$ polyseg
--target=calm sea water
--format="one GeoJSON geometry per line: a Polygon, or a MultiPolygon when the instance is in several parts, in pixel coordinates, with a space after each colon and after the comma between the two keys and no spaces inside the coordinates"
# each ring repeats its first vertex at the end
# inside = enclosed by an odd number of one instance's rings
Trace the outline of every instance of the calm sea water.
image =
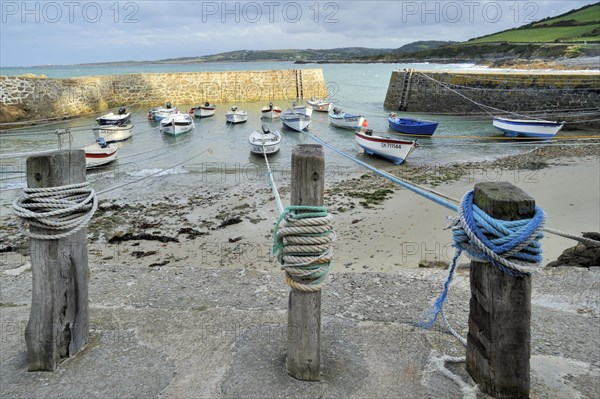
{"type": "MultiPolygon", "coordinates": [[[[121,172],[134,176],[141,176],[167,169],[198,154],[179,168],[169,170],[164,173],[179,173],[217,168],[224,170],[247,170],[250,174],[264,163],[261,158],[250,154],[247,139],[249,134],[261,127],[260,109],[265,103],[235,103],[239,108],[248,110],[248,123],[230,126],[225,123],[225,113],[233,104],[219,104],[214,117],[196,120],[195,129],[176,138],[159,133],[156,123],[146,120],[147,108],[133,108],[134,137],[120,144],[118,161],[102,170],[90,172],[91,176],[121,172]]],[[[262,70],[298,68],[322,68],[330,91],[330,100],[349,113],[363,114],[367,119],[370,128],[379,134],[401,137],[389,131],[386,120],[388,113],[383,107],[387,87],[392,71],[405,68],[425,70],[460,69],[475,69],[475,65],[463,64],[448,65],[432,64],[353,64],[297,65],[281,62],[123,66],[108,67],[80,66],[24,68],[3,68],[0,74],[7,75],[30,73],[41,74],[54,78],[146,72],[176,72],[262,70]]],[[[491,121],[465,116],[406,114],[411,116],[439,121],[439,126],[433,138],[418,138],[420,146],[407,161],[413,164],[443,164],[452,162],[481,160],[530,151],[541,143],[531,144],[493,139],[501,137],[501,133],[492,127],[491,121]]],[[[93,143],[92,128],[95,124],[95,117],[86,117],[40,127],[0,133],[1,174],[0,189],[4,190],[23,186],[23,172],[27,153],[56,149],[58,145],[55,129],[69,128],[72,136],[70,144],[65,136],[62,146],[81,147],[93,143]]],[[[384,160],[363,155],[355,143],[353,132],[333,127],[328,124],[327,114],[314,112],[310,132],[346,152],[379,167],[390,167],[390,163],[384,160]]],[[[297,144],[313,142],[308,136],[283,128],[280,121],[266,123],[284,134],[280,152],[269,159],[276,167],[289,165],[292,147],[297,144]]],[[[343,169],[359,170],[360,166],[326,149],[327,162],[343,169]]],[[[187,111],[193,104],[174,104],[180,111],[187,111]]],[[[285,110],[290,104],[282,100],[274,103],[285,110]]]]}

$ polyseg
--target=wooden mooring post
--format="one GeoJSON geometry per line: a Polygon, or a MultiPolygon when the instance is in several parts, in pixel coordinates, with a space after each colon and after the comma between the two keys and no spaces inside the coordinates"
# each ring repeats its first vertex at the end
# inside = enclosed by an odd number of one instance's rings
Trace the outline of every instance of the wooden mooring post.
{"type": "MultiPolygon", "coordinates": [[[[286,365],[288,374],[296,379],[308,381],[319,381],[321,377],[320,366],[321,359],[320,348],[321,318],[321,291],[307,292],[292,289],[289,296],[288,311],[287,344],[287,354],[286,365]]],[[[321,145],[305,144],[295,146],[292,153],[291,180],[291,205],[322,206],[324,201],[324,179],[325,165],[324,152],[321,145]]]]}
{"type": "MultiPolygon", "coordinates": [[[[89,320],[88,307],[88,280],[89,276],[86,227],[70,236],[58,239],[46,240],[30,238],[30,246],[32,273],[32,301],[29,321],[26,327],[25,337],[28,354],[28,371],[54,371],[60,361],[73,356],[87,344],[89,320]]],[[[84,150],[65,150],[29,157],[26,164],[28,188],[44,188],[86,182],[85,155],[84,150]]],[[[46,234],[52,230],[31,226],[31,233],[46,234]]]]}
{"type": "MultiPolygon", "coordinates": [[[[511,277],[489,263],[471,262],[470,275],[471,296],[466,355],[466,369],[483,391],[498,398],[528,398],[530,390],[530,330],[531,308],[531,276],[511,277]]],[[[474,204],[495,219],[508,220],[519,220],[533,217],[535,212],[535,200],[520,189],[508,183],[477,183],[474,192],[474,204]]]]}

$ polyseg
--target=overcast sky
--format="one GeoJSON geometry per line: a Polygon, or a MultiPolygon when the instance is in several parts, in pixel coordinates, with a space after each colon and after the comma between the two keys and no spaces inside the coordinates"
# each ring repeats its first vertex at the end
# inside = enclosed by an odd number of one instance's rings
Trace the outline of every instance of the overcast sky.
{"type": "Polygon", "coordinates": [[[85,1],[66,0],[30,2],[0,0],[0,66],[21,66],[133,60],[149,60],[204,55],[243,49],[256,50],[268,49],[353,47],[394,48],[419,40],[451,40],[460,41],[514,27],[597,2],[597,0],[505,1],[313,1],[246,1],[233,2],[211,1],[85,1]]]}

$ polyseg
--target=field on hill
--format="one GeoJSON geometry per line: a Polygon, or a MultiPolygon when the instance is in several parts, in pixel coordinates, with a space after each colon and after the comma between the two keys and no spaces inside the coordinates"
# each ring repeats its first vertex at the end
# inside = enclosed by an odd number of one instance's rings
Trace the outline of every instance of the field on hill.
{"type": "Polygon", "coordinates": [[[504,31],[470,40],[469,43],[506,42],[529,43],[572,42],[600,42],[600,2],[577,10],[566,13],[556,17],[544,19],[521,27],[504,31]]]}

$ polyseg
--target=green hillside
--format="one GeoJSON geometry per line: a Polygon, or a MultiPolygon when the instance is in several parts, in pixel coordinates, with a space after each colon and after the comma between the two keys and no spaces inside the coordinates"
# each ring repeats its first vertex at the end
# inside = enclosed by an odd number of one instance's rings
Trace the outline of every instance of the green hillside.
{"type": "Polygon", "coordinates": [[[600,42],[600,3],[596,3],[579,9],[570,11],[556,17],[548,18],[520,27],[473,39],[469,40],[468,43],[481,43],[502,42],[525,43],[594,42],[600,42]]]}

